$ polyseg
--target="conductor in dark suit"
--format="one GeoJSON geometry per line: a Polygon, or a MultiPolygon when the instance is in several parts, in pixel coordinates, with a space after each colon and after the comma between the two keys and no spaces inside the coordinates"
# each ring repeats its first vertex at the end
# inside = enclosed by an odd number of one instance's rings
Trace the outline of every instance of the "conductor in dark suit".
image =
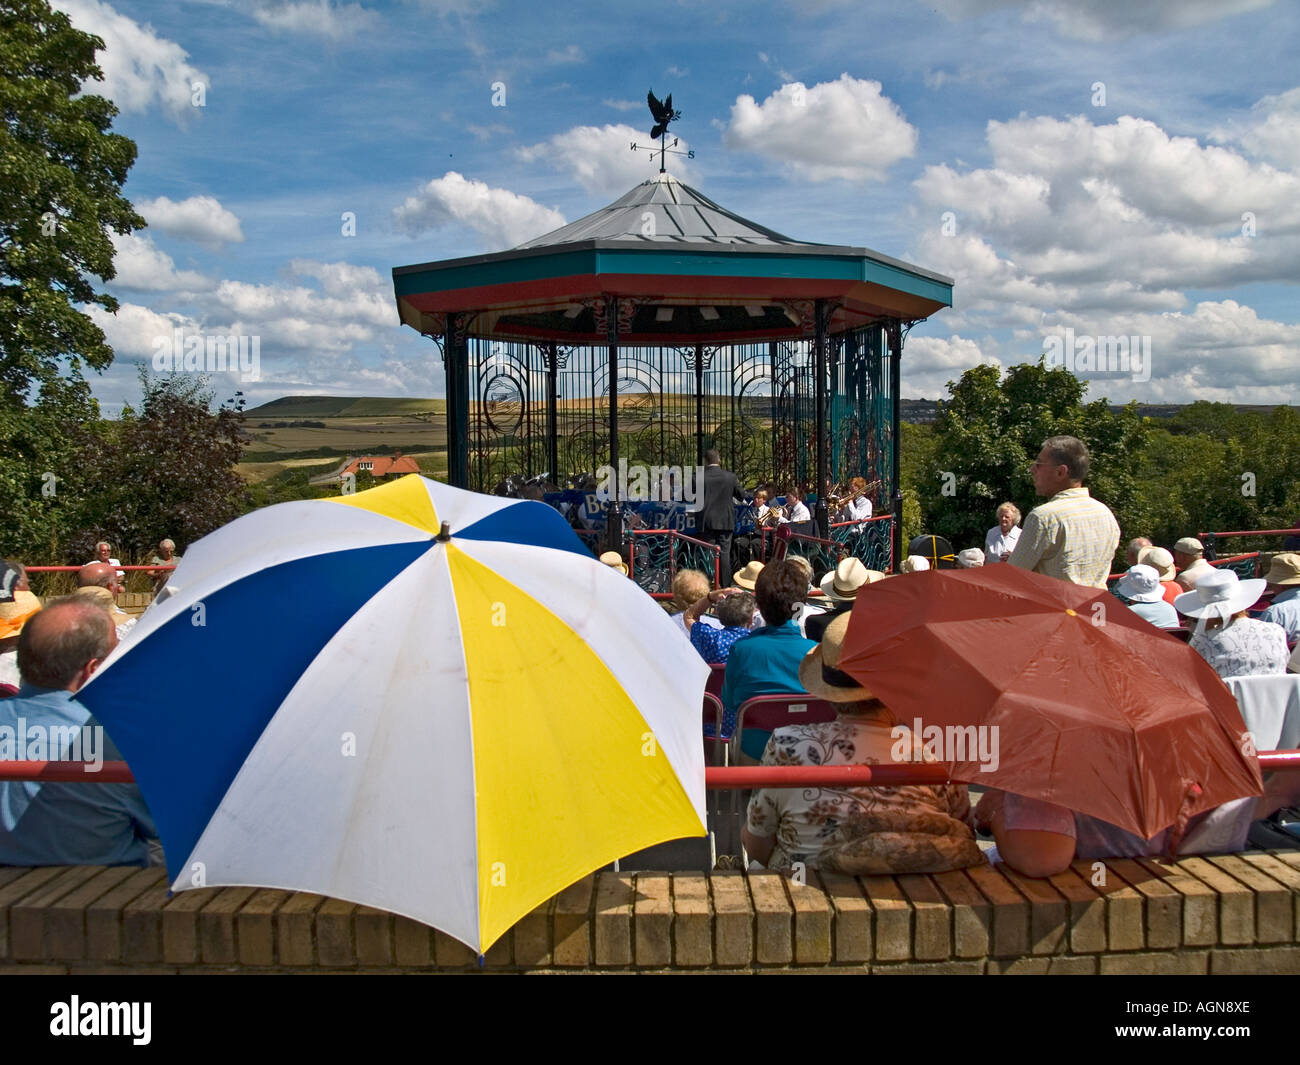
{"type": "Polygon", "coordinates": [[[736,522],[735,502],[745,503],[745,497],[737,478],[732,472],[721,469],[720,454],[715,448],[704,452],[705,463],[703,501],[697,524],[702,539],[717,545],[721,551],[722,578],[724,582],[732,570],[731,546],[736,522]]]}

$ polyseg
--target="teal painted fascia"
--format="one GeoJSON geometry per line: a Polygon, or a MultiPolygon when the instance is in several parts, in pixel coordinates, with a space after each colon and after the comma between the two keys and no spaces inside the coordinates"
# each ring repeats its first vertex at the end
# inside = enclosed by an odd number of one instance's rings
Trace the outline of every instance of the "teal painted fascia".
{"type": "Polygon", "coordinates": [[[397,297],[533,281],[565,276],[615,274],[776,278],[872,283],[951,307],[952,286],[879,261],[859,256],[729,252],[655,251],[636,249],[588,249],[461,264],[394,274],[394,284],[397,297]]]}

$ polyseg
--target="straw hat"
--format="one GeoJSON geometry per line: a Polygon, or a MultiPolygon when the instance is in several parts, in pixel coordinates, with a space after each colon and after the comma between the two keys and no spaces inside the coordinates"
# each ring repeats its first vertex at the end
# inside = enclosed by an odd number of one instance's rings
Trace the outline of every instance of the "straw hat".
{"type": "Polygon", "coordinates": [[[1150,565],[1138,564],[1131,567],[1115,584],[1114,591],[1131,601],[1145,603],[1155,603],[1162,600],[1163,592],[1157,570],[1150,565]]]}
{"type": "Polygon", "coordinates": [[[623,561],[622,556],[616,551],[608,551],[599,556],[599,561],[612,569],[616,569],[625,577],[628,573],[628,567],[623,561]]]}
{"type": "Polygon", "coordinates": [[[799,682],[809,694],[830,702],[850,703],[874,698],[874,694],[837,668],[841,658],[844,640],[850,620],[850,614],[846,612],[838,616],[829,623],[818,646],[808,652],[799,667],[799,682]]]}
{"type": "Polygon", "coordinates": [[[0,602],[0,639],[16,636],[20,634],[26,622],[41,609],[40,601],[34,595],[30,600],[21,598],[8,602],[0,602]]]}
{"type": "Polygon", "coordinates": [[[750,561],[740,570],[733,573],[733,583],[737,586],[753,592],[758,577],[764,568],[764,563],[756,561],[750,561]]]}
{"type": "Polygon", "coordinates": [[[1173,556],[1169,551],[1161,547],[1154,546],[1145,548],[1139,552],[1138,564],[1152,567],[1157,571],[1159,578],[1162,582],[1170,582],[1174,580],[1176,573],[1173,556]]]}
{"type": "Polygon", "coordinates": [[[1233,616],[1254,604],[1264,592],[1267,583],[1262,579],[1240,580],[1234,571],[1226,569],[1212,569],[1197,580],[1194,590],[1177,596],[1173,604],[1178,612],[1190,617],[1199,618],[1196,634],[1204,634],[1206,619],[1221,618],[1227,626],[1233,616]]]}
{"type": "Polygon", "coordinates": [[[1266,582],[1271,585],[1300,585],[1300,553],[1283,553],[1275,556],[1272,560],[1265,578],[1266,582]]]}
{"type": "Polygon", "coordinates": [[[857,557],[849,556],[839,562],[834,571],[829,572],[821,579],[820,586],[821,590],[828,599],[840,602],[855,601],[858,590],[865,585],[885,579],[887,575],[879,571],[868,569],[857,557]]]}

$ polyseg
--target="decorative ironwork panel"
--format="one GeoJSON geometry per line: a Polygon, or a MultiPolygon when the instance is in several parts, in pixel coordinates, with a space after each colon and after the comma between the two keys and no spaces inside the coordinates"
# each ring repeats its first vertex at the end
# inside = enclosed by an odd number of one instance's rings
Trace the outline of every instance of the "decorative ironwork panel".
{"type": "MultiPolygon", "coordinates": [[[[630,466],[694,467],[704,450],[715,446],[746,489],[772,483],[780,494],[793,483],[816,492],[816,387],[812,341],[807,340],[701,346],[698,368],[695,347],[619,347],[617,394],[618,456],[630,466]]],[[[528,479],[545,479],[560,487],[595,491],[598,471],[610,461],[609,351],[604,344],[558,348],[553,367],[545,345],[469,340],[466,347],[470,405],[467,418],[470,488],[514,492],[528,479]],[[557,469],[550,469],[552,437],[557,469]]],[[[892,498],[891,394],[883,328],[877,326],[830,338],[826,382],[832,479],[843,483],[854,475],[883,482],[876,496],[878,512],[886,510],[892,498]]],[[[661,483],[690,486],[690,478],[664,474],[661,483]]]]}

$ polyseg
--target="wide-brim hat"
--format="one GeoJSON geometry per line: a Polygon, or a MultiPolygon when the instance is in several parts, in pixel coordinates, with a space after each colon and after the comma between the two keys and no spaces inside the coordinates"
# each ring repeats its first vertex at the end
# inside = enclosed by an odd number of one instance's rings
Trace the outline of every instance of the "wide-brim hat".
{"type": "Polygon", "coordinates": [[[1150,565],[1138,564],[1131,567],[1115,584],[1114,591],[1131,601],[1143,603],[1153,603],[1161,601],[1164,593],[1157,570],[1150,565]]]}
{"type": "Polygon", "coordinates": [[[1145,548],[1139,552],[1138,564],[1152,567],[1157,571],[1160,581],[1169,582],[1174,580],[1176,572],[1173,556],[1167,549],[1161,547],[1153,546],[1145,548]]]}
{"type": "Polygon", "coordinates": [[[1194,589],[1177,596],[1173,604],[1178,612],[1190,617],[1227,619],[1253,605],[1265,591],[1267,581],[1260,579],[1240,580],[1234,571],[1226,569],[1213,569],[1198,579],[1194,589]]]}
{"type": "Polygon", "coordinates": [[[842,655],[843,644],[851,616],[850,611],[839,615],[829,623],[818,646],[809,651],[800,664],[799,679],[802,686],[809,694],[830,702],[851,703],[875,698],[874,694],[850,676],[839,671],[837,667],[842,655]]]}
{"type": "Polygon", "coordinates": [[[764,563],[756,561],[750,561],[740,570],[733,573],[733,583],[737,586],[753,592],[758,577],[764,568],[764,563]]]}
{"type": "Polygon", "coordinates": [[[628,568],[618,551],[608,551],[599,556],[599,561],[610,568],[618,570],[625,576],[629,573],[628,568]]]}
{"type": "Polygon", "coordinates": [[[1267,583],[1273,585],[1300,585],[1300,553],[1284,553],[1274,556],[1265,578],[1267,583]]]}
{"type": "Polygon", "coordinates": [[[42,608],[39,600],[32,596],[33,601],[22,599],[0,603],[0,640],[19,635],[28,620],[42,608]]]}
{"type": "Polygon", "coordinates": [[[851,556],[840,561],[834,570],[827,573],[820,582],[820,589],[827,598],[839,602],[855,601],[859,588],[886,578],[887,574],[867,568],[856,556],[851,556]]]}

